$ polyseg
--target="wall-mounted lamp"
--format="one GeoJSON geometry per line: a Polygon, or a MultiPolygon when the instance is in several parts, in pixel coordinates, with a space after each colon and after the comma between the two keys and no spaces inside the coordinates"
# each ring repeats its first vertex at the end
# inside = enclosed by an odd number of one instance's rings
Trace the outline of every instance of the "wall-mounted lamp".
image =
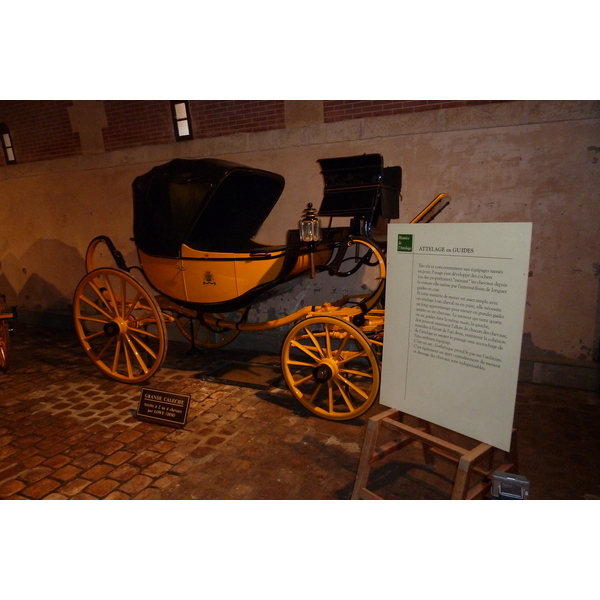
{"type": "Polygon", "coordinates": [[[322,241],[322,234],[321,221],[317,216],[317,212],[313,207],[312,203],[308,203],[307,207],[303,212],[302,218],[299,222],[299,230],[300,240],[303,242],[308,243],[310,263],[311,277],[312,278],[316,277],[316,273],[314,261],[314,254],[316,242],[322,241]]]}

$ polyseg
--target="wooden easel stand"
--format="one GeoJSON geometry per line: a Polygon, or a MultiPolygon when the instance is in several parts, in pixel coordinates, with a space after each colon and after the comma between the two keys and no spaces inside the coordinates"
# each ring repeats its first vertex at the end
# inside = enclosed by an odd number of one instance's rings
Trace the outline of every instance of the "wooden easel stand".
{"type": "Polygon", "coordinates": [[[492,468],[495,454],[497,449],[488,444],[480,443],[470,450],[431,434],[431,424],[420,419],[421,427],[412,427],[403,422],[406,414],[395,409],[390,409],[373,417],[369,420],[356,478],[352,499],[383,499],[367,488],[370,471],[373,464],[412,443],[419,442],[423,445],[424,458],[428,466],[432,467],[434,455],[456,462],[457,468],[452,491],[451,499],[471,499],[482,498],[490,489],[492,472],[518,471],[516,440],[516,431],[513,430],[510,453],[504,453],[502,463],[496,468],[492,468]],[[377,448],[377,440],[382,426],[402,434],[399,439],[387,442],[377,448]],[[478,476],[479,481],[469,488],[469,482],[473,474],[478,476]],[[487,458],[487,467],[480,466],[487,458]]]}

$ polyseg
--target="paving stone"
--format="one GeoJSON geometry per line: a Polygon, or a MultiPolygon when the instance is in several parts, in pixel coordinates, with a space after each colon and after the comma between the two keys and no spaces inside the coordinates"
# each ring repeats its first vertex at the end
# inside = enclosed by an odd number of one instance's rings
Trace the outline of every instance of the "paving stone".
{"type": "Polygon", "coordinates": [[[22,463],[16,463],[12,463],[0,466],[0,483],[10,479],[14,478],[24,471],[26,469],[22,463]]]}
{"type": "Polygon", "coordinates": [[[149,430],[144,434],[144,438],[153,442],[157,442],[167,436],[169,432],[161,429],[156,429],[154,430],[149,430]]]}
{"type": "Polygon", "coordinates": [[[89,468],[101,461],[104,457],[103,455],[96,453],[90,453],[83,456],[73,461],[73,465],[78,466],[84,469],[89,468]]]}
{"type": "Polygon", "coordinates": [[[0,449],[0,460],[4,459],[5,458],[18,453],[19,449],[10,445],[8,445],[1,448],[0,449]]]}
{"type": "Polygon", "coordinates": [[[170,451],[176,447],[176,443],[163,440],[157,443],[156,443],[149,447],[149,450],[154,452],[165,453],[170,451]]]}
{"type": "Polygon", "coordinates": [[[44,439],[43,437],[35,435],[30,435],[20,438],[15,438],[11,443],[12,446],[19,448],[24,448],[32,446],[37,445],[38,449],[48,445],[53,445],[59,438],[54,439],[50,438],[50,441],[44,439]]]}
{"type": "Polygon", "coordinates": [[[143,468],[147,466],[157,460],[161,459],[161,454],[159,453],[146,450],[135,456],[130,460],[131,463],[143,468]]]}
{"type": "Polygon", "coordinates": [[[69,450],[69,446],[62,442],[56,444],[45,449],[40,450],[40,454],[49,458],[65,452],[69,450]]]}
{"type": "Polygon", "coordinates": [[[0,498],[7,498],[16,494],[25,488],[26,484],[23,482],[18,480],[10,480],[0,485],[0,498]]]}
{"type": "Polygon", "coordinates": [[[110,478],[118,480],[124,482],[129,480],[136,475],[140,473],[140,469],[130,464],[123,464],[118,467],[107,474],[110,478]]]}
{"type": "Polygon", "coordinates": [[[163,455],[162,460],[171,464],[172,465],[176,464],[181,461],[188,456],[188,453],[182,450],[176,448],[163,455]]]}
{"type": "Polygon", "coordinates": [[[121,483],[121,482],[110,479],[102,479],[97,481],[86,488],[86,492],[99,498],[103,498],[117,488],[121,483]]]}
{"type": "Polygon", "coordinates": [[[70,481],[61,487],[58,492],[69,497],[75,496],[83,490],[93,482],[89,480],[79,478],[74,480],[70,481]]]}
{"type": "Polygon", "coordinates": [[[173,484],[179,480],[179,476],[169,473],[167,473],[153,482],[152,486],[161,489],[168,487],[173,484]]]}
{"type": "Polygon", "coordinates": [[[25,482],[30,484],[42,479],[52,473],[53,469],[43,466],[39,466],[31,469],[24,474],[22,478],[25,482]]]}
{"type": "Polygon", "coordinates": [[[139,453],[143,451],[148,449],[154,442],[153,442],[142,437],[142,438],[136,440],[127,444],[126,448],[127,450],[135,453],[139,453]]]}
{"type": "Polygon", "coordinates": [[[118,451],[111,455],[106,458],[104,462],[117,466],[127,461],[135,454],[131,452],[122,451],[118,451]]]}
{"type": "Polygon", "coordinates": [[[47,460],[45,456],[41,456],[36,454],[22,461],[23,465],[28,469],[32,469],[36,466],[39,465],[47,460]]]}
{"type": "Polygon", "coordinates": [[[123,492],[119,491],[113,491],[103,499],[108,500],[130,500],[131,496],[123,492]]]}
{"type": "Polygon", "coordinates": [[[60,482],[47,478],[38,481],[27,487],[22,490],[21,494],[32,499],[40,499],[52,492],[61,485],[60,482]]]}
{"type": "Polygon", "coordinates": [[[64,443],[65,443],[71,446],[78,443],[83,441],[90,437],[90,434],[85,431],[80,431],[64,439],[64,443]]]}
{"type": "Polygon", "coordinates": [[[54,472],[52,475],[53,478],[63,482],[69,481],[76,478],[83,470],[72,465],[67,465],[54,472]]]}
{"type": "Polygon", "coordinates": [[[154,488],[147,488],[142,491],[134,496],[133,500],[158,500],[162,499],[161,496],[160,491],[154,488]]]}
{"type": "Polygon", "coordinates": [[[82,477],[94,481],[104,478],[107,474],[109,472],[113,469],[113,465],[99,464],[86,471],[82,473],[82,477]]]}
{"type": "Polygon", "coordinates": [[[72,459],[66,455],[58,454],[53,457],[48,459],[44,461],[43,465],[54,469],[58,469],[69,463],[72,459]]]}
{"type": "Polygon", "coordinates": [[[125,444],[127,444],[136,440],[143,436],[142,432],[131,430],[126,430],[116,437],[116,440],[125,444]]]}
{"type": "Polygon", "coordinates": [[[156,478],[162,475],[172,468],[172,465],[165,462],[159,461],[151,464],[142,470],[142,474],[154,478],[156,478]]]}
{"type": "Polygon", "coordinates": [[[123,492],[130,494],[133,496],[138,494],[142,490],[152,483],[152,478],[141,474],[134,477],[126,483],[122,485],[119,489],[123,492]]]}
{"type": "MultiPolygon", "coordinates": [[[[184,460],[171,467],[170,472],[178,475],[182,475],[192,468],[198,465],[200,461],[190,458],[184,460]]],[[[207,454],[210,455],[210,452],[207,454]]]]}
{"type": "Polygon", "coordinates": [[[0,438],[0,447],[6,446],[7,445],[18,437],[14,435],[5,435],[1,437],[0,438]]]}

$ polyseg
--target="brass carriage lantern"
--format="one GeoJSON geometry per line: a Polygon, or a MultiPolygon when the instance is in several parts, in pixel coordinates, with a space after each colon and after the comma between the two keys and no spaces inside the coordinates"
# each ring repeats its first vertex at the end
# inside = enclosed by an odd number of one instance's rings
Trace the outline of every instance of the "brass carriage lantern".
{"type": "Polygon", "coordinates": [[[300,240],[308,244],[310,263],[311,278],[315,278],[316,274],[314,259],[314,252],[316,247],[316,243],[322,240],[321,220],[317,217],[317,212],[313,207],[312,203],[308,203],[307,208],[304,210],[302,218],[299,222],[299,230],[300,240]]]}

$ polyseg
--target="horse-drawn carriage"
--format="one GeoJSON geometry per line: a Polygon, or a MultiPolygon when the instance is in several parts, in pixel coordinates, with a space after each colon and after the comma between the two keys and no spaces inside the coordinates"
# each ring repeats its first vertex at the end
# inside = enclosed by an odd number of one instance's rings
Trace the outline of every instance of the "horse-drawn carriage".
{"type": "MultiPolygon", "coordinates": [[[[383,297],[386,272],[383,244],[375,240],[372,229],[378,219],[389,220],[399,218],[401,167],[384,167],[380,154],[319,160],[325,184],[323,200],[318,211],[309,203],[300,219],[298,228],[288,231],[285,245],[264,245],[253,238],[281,196],[285,181],[281,175],[217,159],[175,160],[155,168],[133,181],[134,216],[133,231],[140,266],[129,267],[108,236],[100,236],[91,241],[86,254],[86,275],[78,285],[73,304],[75,326],[80,342],[94,364],[106,375],[121,382],[141,383],[153,376],[162,365],[167,351],[166,323],[174,323],[194,347],[213,348],[229,343],[242,331],[260,331],[290,325],[281,350],[281,371],[292,394],[310,411],[326,418],[343,421],[363,414],[378,397],[384,320],[383,297]],[[282,318],[260,322],[248,322],[249,307],[285,290],[287,283],[325,271],[331,276],[348,277],[364,267],[376,269],[376,284],[367,293],[349,296],[318,306],[307,306],[282,318]],[[106,244],[118,268],[94,268],[94,253],[100,244],[106,244]],[[333,217],[350,217],[349,226],[331,227],[333,217]],[[153,290],[130,274],[137,268],[153,290]],[[322,227],[319,217],[330,217],[329,226],[322,227]]],[[[445,194],[439,196],[412,221],[421,221],[444,205],[445,194]]]]}

